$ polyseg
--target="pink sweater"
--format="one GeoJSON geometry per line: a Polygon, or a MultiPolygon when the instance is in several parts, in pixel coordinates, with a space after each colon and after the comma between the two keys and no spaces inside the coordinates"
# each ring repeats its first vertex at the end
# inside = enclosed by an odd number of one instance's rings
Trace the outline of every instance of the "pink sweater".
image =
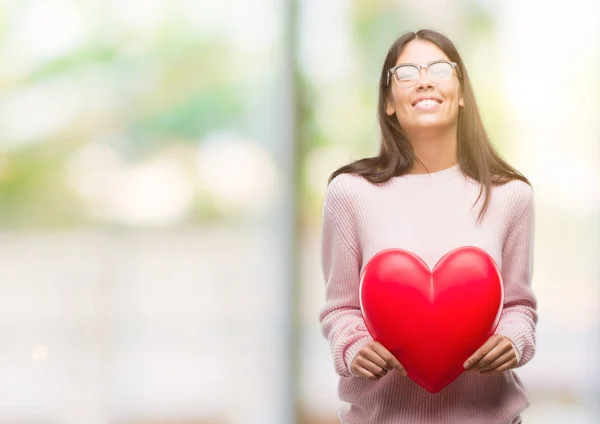
{"type": "Polygon", "coordinates": [[[418,254],[432,269],[444,254],[459,246],[470,245],[482,248],[492,256],[501,270],[505,286],[503,314],[496,332],[510,338],[518,352],[519,368],[533,357],[535,349],[536,299],[531,288],[534,220],[534,206],[532,190],[529,185],[517,180],[493,188],[488,210],[482,222],[476,222],[483,195],[477,207],[472,208],[479,191],[479,184],[461,174],[459,164],[450,168],[429,174],[411,174],[393,178],[386,183],[375,185],[354,174],[341,174],[328,185],[323,205],[322,244],[322,265],[326,286],[326,299],[320,315],[323,332],[330,344],[336,371],[339,375],[339,397],[348,404],[339,411],[339,417],[343,424],[506,424],[520,422],[520,414],[529,404],[523,385],[513,370],[483,376],[476,372],[465,372],[439,393],[431,394],[409,379],[394,370],[379,380],[373,381],[354,376],[348,368],[360,349],[372,339],[364,323],[359,302],[359,277],[363,267],[374,254],[386,248],[403,248],[418,254]]]}

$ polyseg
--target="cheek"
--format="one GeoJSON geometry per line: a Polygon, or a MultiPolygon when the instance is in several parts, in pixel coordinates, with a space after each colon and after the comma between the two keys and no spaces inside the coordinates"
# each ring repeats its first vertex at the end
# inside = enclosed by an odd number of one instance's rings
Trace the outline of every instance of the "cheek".
{"type": "Polygon", "coordinates": [[[456,84],[450,84],[442,88],[442,93],[446,99],[458,104],[460,96],[460,89],[459,85],[455,83],[456,84]]]}
{"type": "Polygon", "coordinates": [[[396,113],[405,114],[409,111],[411,107],[410,102],[410,95],[407,93],[401,92],[397,92],[395,96],[395,103],[396,113]]]}
{"type": "Polygon", "coordinates": [[[406,109],[406,102],[408,101],[405,93],[395,89],[389,93],[386,104],[386,111],[389,116],[394,115],[392,114],[400,115],[404,114],[406,109]]]}
{"type": "Polygon", "coordinates": [[[391,92],[390,91],[387,96],[385,104],[385,110],[387,115],[390,116],[394,114],[396,109],[395,102],[395,101],[391,92]]]}

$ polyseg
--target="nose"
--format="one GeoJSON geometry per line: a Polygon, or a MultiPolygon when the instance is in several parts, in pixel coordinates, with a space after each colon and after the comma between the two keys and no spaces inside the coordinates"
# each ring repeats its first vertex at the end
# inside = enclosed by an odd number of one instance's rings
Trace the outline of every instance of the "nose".
{"type": "Polygon", "coordinates": [[[433,84],[429,78],[427,74],[427,69],[423,68],[422,66],[419,70],[419,79],[417,80],[416,87],[417,90],[424,90],[433,88],[433,84]]]}

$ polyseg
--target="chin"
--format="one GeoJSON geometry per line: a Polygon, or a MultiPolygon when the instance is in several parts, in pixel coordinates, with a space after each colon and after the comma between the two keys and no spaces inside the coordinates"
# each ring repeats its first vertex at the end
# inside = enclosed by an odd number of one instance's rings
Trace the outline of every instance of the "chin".
{"type": "Polygon", "coordinates": [[[414,122],[414,129],[428,129],[443,128],[447,126],[448,124],[447,122],[437,119],[419,119],[414,122]]]}

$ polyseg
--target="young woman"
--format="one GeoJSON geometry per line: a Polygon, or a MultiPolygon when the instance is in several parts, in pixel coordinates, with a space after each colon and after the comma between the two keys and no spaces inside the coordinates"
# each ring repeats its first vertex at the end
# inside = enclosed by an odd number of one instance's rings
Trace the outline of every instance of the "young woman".
{"type": "Polygon", "coordinates": [[[521,422],[520,414],[529,404],[520,380],[512,370],[525,364],[533,357],[535,349],[536,300],[531,287],[534,220],[534,204],[531,186],[526,178],[500,158],[492,146],[483,125],[464,64],[453,43],[440,33],[428,30],[404,34],[390,47],[380,76],[378,113],[381,132],[381,148],[377,156],[356,161],[335,171],[330,178],[323,205],[322,264],[326,285],[326,300],[320,315],[323,332],[331,346],[336,372],[340,375],[339,396],[348,405],[339,411],[340,422],[348,424],[513,424],[521,422]],[[464,373],[439,393],[431,394],[407,377],[402,364],[384,347],[372,339],[364,323],[359,300],[359,280],[362,269],[373,255],[386,248],[402,248],[417,254],[432,268],[446,252],[465,245],[481,247],[493,258],[500,269],[504,283],[504,305],[499,325],[494,335],[466,361],[464,373]]]}

